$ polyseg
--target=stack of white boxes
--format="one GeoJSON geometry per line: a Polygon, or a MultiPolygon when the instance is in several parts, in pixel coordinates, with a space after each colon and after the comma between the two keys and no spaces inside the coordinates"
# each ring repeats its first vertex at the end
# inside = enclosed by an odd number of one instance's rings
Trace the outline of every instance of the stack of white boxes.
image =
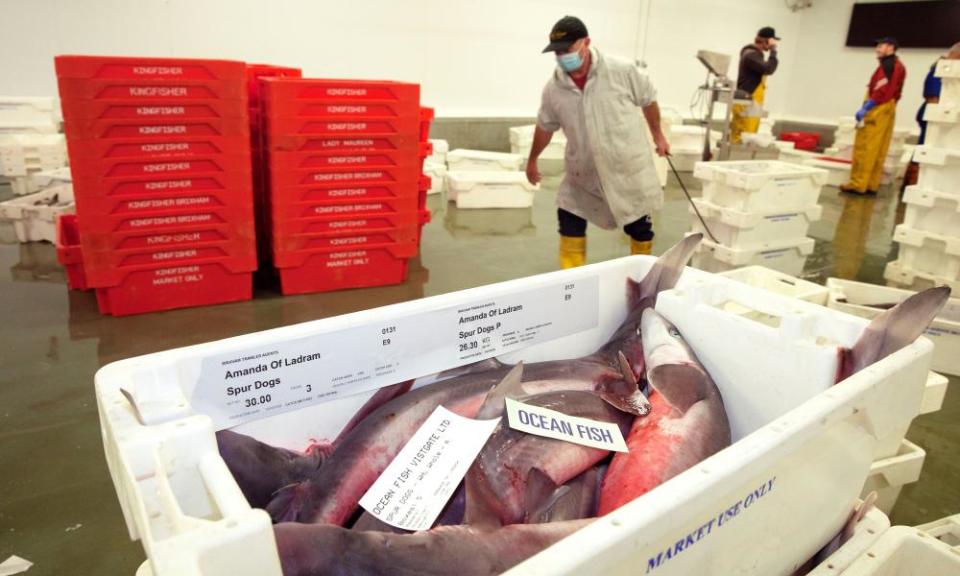
{"type": "MultiPolygon", "coordinates": [[[[833,145],[824,150],[823,158],[808,163],[831,171],[829,184],[838,186],[849,181],[856,135],[856,120],[852,117],[840,117],[838,123],[833,145]]],[[[906,142],[911,132],[905,128],[895,128],[893,132],[887,155],[884,164],[884,172],[880,183],[884,185],[891,183],[905,167],[904,157],[910,148],[906,142]]]]}
{"type": "MultiPolygon", "coordinates": [[[[678,172],[689,172],[693,170],[696,163],[702,160],[704,145],[705,127],[694,125],[686,125],[679,123],[671,123],[668,127],[670,131],[664,130],[670,144],[671,152],[671,161],[678,172]]],[[[722,135],[719,131],[711,130],[710,142],[711,150],[715,153],[722,135]]]]}
{"type": "Polygon", "coordinates": [[[423,172],[431,178],[431,186],[427,194],[436,194],[444,191],[446,185],[448,142],[441,139],[430,139],[429,141],[432,146],[432,154],[425,159],[423,172]]]}
{"type": "MultiPolygon", "coordinates": [[[[553,134],[550,142],[538,158],[538,168],[541,174],[550,176],[563,173],[565,152],[567,140],[562,130],[557,130],[553,134]]],[[[511,153],[522,156],[524,166],[529,156],[534,137],[535,125],[510,127],[509,132],[511,153]]]]}
{"type": "Polygon", "coordinates": [[[455,149],[447,154],[447,181],[448,200],[456,203],[459,209],[480,208],[526,208],[532,206],[535,192],[538,188],[528,182],[524,167],[523,157],[518,154],[461,149],[455,149]]]}
{"type": "Polygon", "coordinates": [[[15,195],[22,195],[34,192],[39,188],[30,181],[31,174],[65,166],[67,162],[66,144],[63,135],[59,133],[59,109],[54,98],[0,96],[0,175],[11,184],[15,195]]]}
{"type": "Polygon", "coordinates": [[[826,172],[821,169],[775,161],[756,160],[752,161],[702,162],[695,165],[694,176],[701,181],[703,192],[701,199],[694,199],[694,204],[706,223],[706,229],[693,211],[693,232],[704,232],[704,238],[692,260],[694,266],[709,272],[720,272],[751,265],[760,265],[794,276],[802,274],[807,256],[813,251],[814,239],[805,237],[810,225],[821,217],[822,209],[818,202],[820,191],[826,180],[826,172]]]}
{"type": "Polygon", "coordinates": [[[894,241],[899,243],[899,258],[886,266],[885,277],[890,283],[914,290],[919,290],[935,285],[949,285],[955,294],[960,293],[960,60],[940,60],[936,72],[941,78],[943,86],[939,102],[926,107],[927,133],[925,144],[915,149],[914,160],[920,164],[917,184],[907,188],[903,200],[906,206],[904,221],[894,230],[894,241]]]}

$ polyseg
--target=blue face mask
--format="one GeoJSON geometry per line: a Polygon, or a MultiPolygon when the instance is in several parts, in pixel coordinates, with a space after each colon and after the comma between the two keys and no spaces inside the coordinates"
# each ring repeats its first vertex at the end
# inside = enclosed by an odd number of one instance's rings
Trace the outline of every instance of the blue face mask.
{"type": "Polygon", "coordinates": [[[583,64],[583,59],[578,51],[571,53],[563,54],[557,56],[557,60],[560,67],[566,72],[572,72],[578,70],[583,64]]]}

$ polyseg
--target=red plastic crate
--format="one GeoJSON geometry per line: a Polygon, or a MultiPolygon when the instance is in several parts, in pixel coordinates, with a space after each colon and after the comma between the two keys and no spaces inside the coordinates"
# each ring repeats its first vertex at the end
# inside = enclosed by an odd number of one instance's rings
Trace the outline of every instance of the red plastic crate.
{"type": "Polygon", "coordinates": [[[62,55],[54,58],[57,78],[98,78],[152,80],[160,79],[169,80],[244,80],[246,76],[246,64],[239,61],[199,59],[101,56],[62,55]]]}
{"type": "Polygon", "coordinates": [[[348,137],[339,136],[319,137],[290,134],[286,135],[274,135],[268,143],[272,151],[299,152],[330,151],[330,150],[368,152],[387,150],[393,151],[412,150],[419,150],[421,145],[418,134],[395,134],[348,137]]]}
{"type": "Polygon", "coordinates": [[[77,140],[68,141],[68,148],[71,160],[87,163],[106,160],[127,159],[149,159],[195,157],[228,154],[237,154],[250,152],[251,146],[249,138],[239,137],[201,136],[203,137],[180,137],[166,138],[147,141],[142,139],[98,140],[83,141],[77,140]]]}
{"type": "Polygon", "coordinates": [[[796,149],[811,151],[816,149],[819,143],[820,138],[820,134],[815,132],[795,131],[791,132],[781,132],[778,140],[790,142],[794,142],[796,149]]]}
{"type": "Polygon", "coordinates": [[[200,137],[250,138],[250,129],[248,123],[239,118],[196,119],[168,118],[137,120],[96,120],[92,121],[64,122],[64,130],[68,141],[113,140],[126,140],[135,139],[165,141],[171,138],[200,137]]]}
{"type": "Polygon", "coordinates": [[[72,290],[89,290],[85,272],[82,247],[80,241],[76,214],[62,214],[57,217],[56,227],[56,249],[58,261],[64,266],[67,276],[68,288],[72,290]]]}
{"type": "Polygon", "coordinates": [[[288,78],[298,78],[302,77],[302,71],[297,68],[293,68],[262,64],[246,64],[246,73],[248,96],[251,106],[257,105],[260,99],[261,87],[260,80],[263,78],[271,78],[275,77],[288,78]]]}
{"type": "Polygon", "coordinates": [[[306,234],[321,236],[340,236],[386,230],[414,228],[424,222],[429,220],[429,216],[424,216],[424,211],[411,211],[407,212],[388,214],[381,214],[374,216],[360,216],[349,218],[345,218],[341,216],[320,216],[272,222],[271,233],[272,238],[283,238],[306,234]]]}
{"type": "Polygon", "coordinates": [[[346,119],[320,118],[270,117],[266,123],[264,131],[268,144],[272,147],[274,141],[293,135],[348,137],[365,136],[394,135],[406,134],[411,136],[419,135],[421,127],[418,117],[346,119]]]}
{"type": "Polygon", "coordinates": [[[206,191],[182,193],[168,192],[147,197],[117,196],[83,196],[79,201],[78,209],[83,224],[88,227],[94,222],[101,221],[107,217],[134,218],[142,214],[167,214],[194,213],[204,211],[230,210],[232,216],[242,216],[251,209],[253,201],[252,189],[244,192],[235,190],[223,191],[206,191]]]}
{"type": "Polygon", "coordinates": [[[310,254],[301,254],[286,263],[274,262],[279,271],[282,293],[286,295],[340,290],[346,289],[389,285],[402,283],[406,280],[409,258],[396,255],[397,245],[389,245],[374,246],[310,254]]]}
{"type": "Polygon", "coordinates": [[[71,172],[75,180],[96,179],[163,178],[173,176],[178,177],[186,175],[213,173],[249,173],[251,169],[251,159],[248,151],[244,150],[238,153],[197,156],[182,158],[151,158],[147,159],[129,158],[84,161],[80,158],[70,157],[78,161],[71,163],[71,172]]]}
{"type": "Polygon", "coordinates": [[[376,199],[396,199],[416,196],[420,187],[415,185],[411,182],[400,183],[388,182],[372,182],[358,185],[331,184],[327,185],[290,186],[274,190],[273,195],[277,200],[292,202],[317,202],[343,200],[365,201],[376,199]]]}
{"type": "Polygon", "coordinates": [[[252,299],[252,271],[232,272],[219,263],[202,263],[140,270],[128,272],[120,283],[114,286],[97,288],[97,301],[101,313],[119,316],[152,312],[188,307],[201,306],[247,300],[252,299]]]}
{"type": "Polygon", "coordinates": [[[419,199],[415,194],[405,198],[361,200],[352,199],[311,202],[293,202],[285,201],[276,197],[272,198],[272,217],[274,221],[291,220],[321,216],[338,216],[344,218],[353,218],[359,216],[375,216],[387,214],[395,214],[418,210],[419,199]]]}
{"type": "Polygon", "coordinates": [[[421,87],[417,84],[390,81],[335,79],[264,78],[262,82],[263,99],[277,101],[316,101],[320,102],[331,101],[358,102],[380,101],[389,102],[419,102],[421,87]]]}
{"type": "Polygon", "coordinates": [[[248,95],[245,82],[237,79],[223,80],[170,80],[156,79],[150,80],[58,78],[59,97],[64,101],[105,100],[139,102],[143,101],[166,102],[185,100],[240,100],[247,101],[248,95]]]}
{"type": "MultiPolygon", "coordinates": [[[[130,271],[144,270],[184,264],[217,263],[232,272],[251,271],[257,269],[257,256],[255,242],[251,239],[247,239],[244,246],[238,249],[235,242],[208,243],[163,249],[116,251],[86,255],[85,268],[88,285],[92,287],[108,287],[120,284],[130,271]],[[234,253],[238,250],[243,253],[234,253]]],[[[251,235],[253,231],[252,225],[250,231],[251,235]]]]}
{"type": "Polygon", "coordinates": [[[419,252],[418,235],[419,225],[402,228],[390,228],[378,230],[362,231],[352,231],[346,234],[339,235],[319,234],[304,234],[273,237],[273,249],[280,253],[295,252],[327,251],[333,249],[344,249],[362,245],[379,244],[393,244],[407,246],[408,249],[398,253],[404,255],[414,256],[419,252]]]}
{"type": "Polygon", "coordinates": [[[429,138],[430,126],[434,118],[434,109],[430,107],[421,107],[419,115],[420,122],[419,129],[420,142],[426,142],[429,138]]]}
{"type": "Polygon", "coordinates": [[[319,184],[339,184],[362,185],[375,182],[412,183],[418,181],[420,173],[419,164],[396,167],[319,168],[313,169],[292,169],[286,168],[278,170],[271,164],[269,168],[269,183],[272,190],[280,190],[290,186],[312,185],[319,184]]]}
{"type": "Polygon", "coordinates": [[[419,105],[417,100],[394,102],[360,102],[338,101],[319,102],[292,100],[293,101],[273,100],[268,97],[263,102],[264,106],[263,110],[266,117],[330,118],[339,119],[361,119],[369,117],[392,118],[416,117],[419,113],[419,105]]]}
{"type": "MultiPolygon", "coordinates": [[[[216,224],[228,224],[236,226],[251,225],[254,220],[253,202],[252,193],[241,196],[239,194],[234,201],[225,201],[221,199],[195,206],[142,210],[119,211],[126,203],[126,199],[89,199],[76,201],[83,241],[89,234],[98,233],[133,232],[150,233],[181,230],[185,227],[196,226],[208,226],[216,224]],[[111,202],[116,208],[111,209],[111,202]]],[[[205,199],[206,194],[198,194],[197,198],[205,199]]]]}
{"type": "Polygon", "coordinates": [[[247,223],[220,223],[193,225],[186,225],[171,231],[146,232],[135,230],[123,232],[100,233],[88,232],[83,235],[92,237],[89,242],[97,253],[131,250],[164,249],[229,241],[232,238],[241,237],[249,240],[251,224],[247,223]]]}
{"type": "Polygon", "coordinates": [[[134,119],[145,120],[170,119],[187,120],[220,118],[248,122],[248,108],[246,99],[223,100],[211,99],[186,99],[175,101],[154,100],[139,102],[119,100],[61,100],[61,108],[65,123],[84,125],[99,120],[129,120],[134,119]]]}
{"type": "Polygon", "coordinates": [[[253,184],[251,170],[238,170],[229,172],[208,172],[184,174],[164,174],[143,177],[103,178],[84,176],[74,173],[73,179],[74,197],[79,198],[92,198],[122,196],[150,197],[160,194],[179,193],[212,192],[219,191],[225,197],[249,194],[253,184]]]}

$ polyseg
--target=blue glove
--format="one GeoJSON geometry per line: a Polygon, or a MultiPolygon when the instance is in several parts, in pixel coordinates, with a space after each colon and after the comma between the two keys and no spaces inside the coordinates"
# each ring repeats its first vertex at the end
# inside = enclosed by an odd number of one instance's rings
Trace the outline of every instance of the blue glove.
{"type": "Polygon", "coordinates": [[[855,117],[857,122],[861,122],[865,116],[871,109],[875,107],[875,102],[871,99],[867,99],[864,103],[860,109],[856,112],[855,117]]]}

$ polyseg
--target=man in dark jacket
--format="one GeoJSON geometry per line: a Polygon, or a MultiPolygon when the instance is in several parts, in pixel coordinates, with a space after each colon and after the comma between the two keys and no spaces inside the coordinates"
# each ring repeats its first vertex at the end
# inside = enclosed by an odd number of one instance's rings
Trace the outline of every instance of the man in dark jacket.
{"type": "Polygon", "coordinates": [[[760,115],[765,94],[766,77],[773,74],[778,67],[777,44],[780,39],[772,27],[763,27],[758,32],[753,43],[746,46],[741,50],[737,83],[737,98],[753,100],[754,106],[738,104],[733,106],[731,124],[731,143],[740,144],[742,132],[756,133],[759,127],[760,115]],[[764,58],[764,52],[769,52],[768,56],[764,58]]]}

